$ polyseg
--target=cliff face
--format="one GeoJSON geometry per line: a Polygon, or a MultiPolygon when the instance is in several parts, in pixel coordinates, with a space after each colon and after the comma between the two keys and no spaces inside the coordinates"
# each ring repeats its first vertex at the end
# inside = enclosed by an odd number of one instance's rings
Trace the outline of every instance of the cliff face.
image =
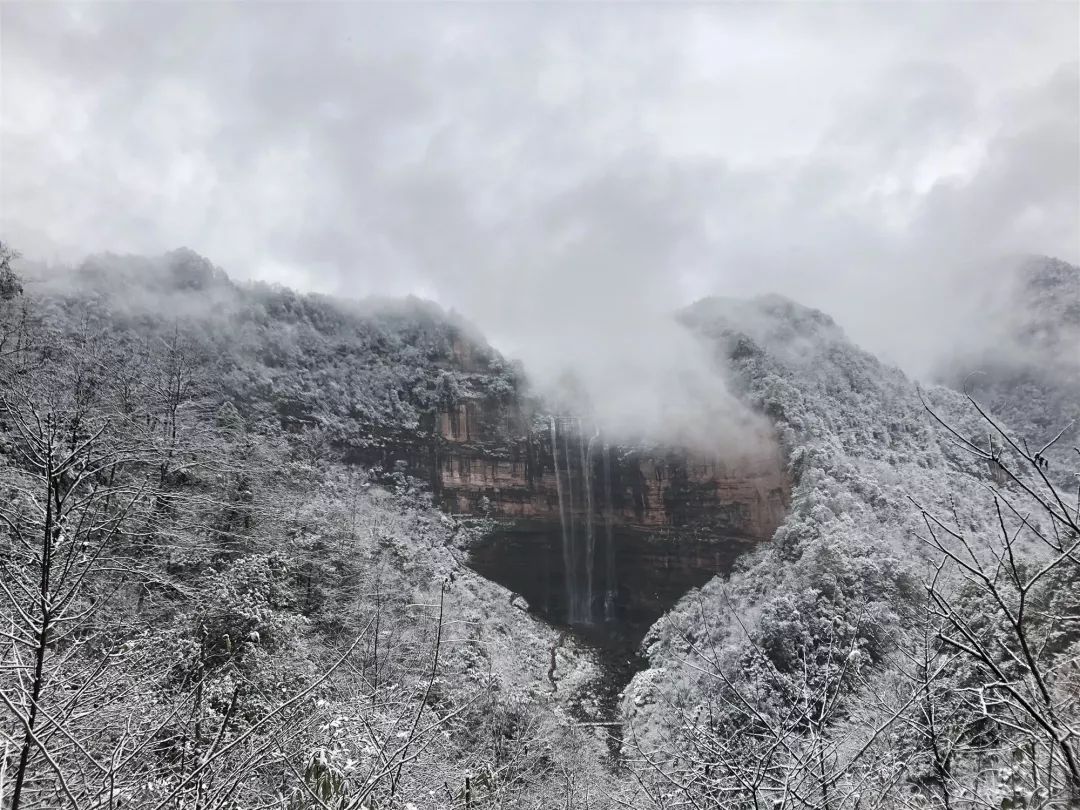
{"type": "Polygon", "coordinates": [[[787,512],[791,482],[779,447],[774,436],[763,433],[744,442],[746,448],[723,455],[706,455],[671,447],[626,447],[608,443],[603,436],[573,416],[531,417],[520,403],[497,405],[470,400],[441,411],[436,424],[441,441],[434,460],[433,481],[444,508],[460,513],[484,513],[498,517],[555,524],[608,524],[619,528],[653,530],[706,531],[734,540],[768,540],[787,512]]]}
{"type": "Polygon", "coordinates": [[[539,404],[510,397],[499,401],[467,399],[439,412],[431,481],[443,508],[456,513],[483,514],[507,520],[507,526],[470,551],[471,566],[524,596],[532,607],[553,620],[577,627],[606,628],[620,637],[637,639],[684,592],[731,568],[733,561],[749,544],[769,540],[787,514],[792,484],[778,443],[771,433],[742,437],[742,450],[717,455],[664,446],[622,446],[609,441],[577,416],[542,416],[539,404]]]}

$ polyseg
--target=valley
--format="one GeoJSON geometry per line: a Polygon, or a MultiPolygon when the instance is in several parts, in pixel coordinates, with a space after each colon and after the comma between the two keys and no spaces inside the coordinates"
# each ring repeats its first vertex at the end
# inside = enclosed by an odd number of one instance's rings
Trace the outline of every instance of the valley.
{"type": "MultiPolygon", "coordinates": [[[[55,707],[69,700],[83,712],[47,715],[44,726],[70,742],[58,748],[64,774],[84,772],[117,745],[133,752],[108,769],[137,807],[243,789],[243,807],[284,790],[297,808],[316,790],[359,807],[501,808],[535,806],[660,807],[669,801],[709,806],[719,791],[740,797],[735,808],[782,795],[774,780],[797,779],[814,795],[843,795],[837,807],[854,806],[860,785],[875,784],[884,800],[932,809],[937,796],[962,797],[978,770],[1003,755],[965,747],[940,780],[920,729],[925,694],[954,713],[946,728],[969,746],[989,726],[1011,745],[1004,708],[989,720],[958,683],[985,682],[997,659],[955,654],[947,621],[981,643],[993,633],[1017,656],[1023,643],[1007,636],[1011,586],[1034,560],[1045,568],[1025,591],[1039,611],[1023,625],[1053,662],[1076,660],[1074,518],[1068,509],[1070,450],[1039,425],[1070,410],[1071,378],[1002,375],[994,381],[996,410],[1047,413],[1015,432],[956,389],[920,384],[853,344],[829,315],[778,296],[701,300],[671,318],[702,348],[731,398],[698,403],[718,427],[688,442],[605,429],[605,402],[544,391],[464,321],[420,300],[355,302],[236,282],[191,250],[158,257],[98,257],[67,272],[33,265],[7,277],[0,306],[0,460],[2,563],[17,587],[4,590],[12,637],[40,651],[39,699],[10,677],[0,688],[55,707]],[[997,549],[1002,525],[1009,527],[1015,562],[1000,593],[973,588],[948,537],[969,545],[979,565],[1010,560],[997,549]],[[64,623],[94,617],[76,636],[51,635],[54,604],[64,623]],[[1044,517],[1037,524],[1004,513],[1024,500],[1044,517]],[[47,600],[22,600],[45,582],[47,600]],[[920,654],[937,669],[908,668],[920,654]]],[[[1030,714],[1021,719],[1039,760],[1056,766],[1038,785],[1066,792],[1068,744],[1054,749],[1030,714]]],[[[55,792],[50,762],[31,740],[24,780],[36,806],[49,807],[55,792]]],[[[1054,718],[1073,718],[1076,685],[1068,673],[1046,675],[1054,718]]],[[[1032,283],[1056,285],[1066,313],[1078,270],[1049,262],[1032,283]]],[[[1076,323],[1070,315],[1038,348],[1067,354],[1076,323]]]]}

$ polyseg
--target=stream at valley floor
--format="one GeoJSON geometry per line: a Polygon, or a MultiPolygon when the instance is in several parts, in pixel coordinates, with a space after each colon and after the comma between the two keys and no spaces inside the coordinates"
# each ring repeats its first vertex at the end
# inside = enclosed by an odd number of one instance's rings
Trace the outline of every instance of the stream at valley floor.
{"type": "MultiPolygon", "coordinates": [[[[556,629],[565,631],[596,654],[601,674],[573,697],[572,706],[579,720],[586,723],[616,723],[619,718],[619,697],[636,673],[648,664],[638,648],[650,627],[688,591],[730,571],[737,557],[753,546],[744,539],[716,538],[704,539],[671,532],[649,533],[620,527],[596,532],[590,543],[567,547],[567,534],[558,524],[518,524],[494,530],[471,547],[467,564],[477,572],[523,597],[531,612],[556,629]]],[[[615,758],[621,741],[621,726],[610,726],[609,746],[615,758]]]]}

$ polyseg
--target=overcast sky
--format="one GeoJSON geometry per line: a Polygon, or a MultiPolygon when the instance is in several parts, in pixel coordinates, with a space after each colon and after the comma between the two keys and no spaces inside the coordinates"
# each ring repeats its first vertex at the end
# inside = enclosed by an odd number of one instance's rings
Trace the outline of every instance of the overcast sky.
{"type": "Polygon", "coordinates": [[[997,257],[1028,251],[1080,259],[1080,5],[968,3],[656,4],[205,4],[152,2],[61,6],[0,4],[2,88],[0,234],[29,256],[67,260],[95,251],[155,253],[188,245],[239,278],[260,278],[347,296],[414,291],[471,316],[498,344],[541,369],[571,357],[603,366],[615,352],[639,352],[642,363],[664,363],[671,346],[642,327],[667,310],[706,294],[778,292],[829,311],[860,342],[918,372],[929,361],[947,310],[973,286],[991,283],[985,266],[997,257]]]}

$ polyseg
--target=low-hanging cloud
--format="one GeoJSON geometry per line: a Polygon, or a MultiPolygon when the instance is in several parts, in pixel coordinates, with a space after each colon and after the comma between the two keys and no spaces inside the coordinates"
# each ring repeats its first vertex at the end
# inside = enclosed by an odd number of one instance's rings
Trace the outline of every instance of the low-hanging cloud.
{"type": "Polygon", "coordinates": [[[156,253],[187,244],[234,274],[349,295],[419,293],[461,311],[547,384],[571,367],[610,424],[651,426],[696,397],[707,420],[726,394],[706,358],[669,319],[671,311],[701,295],[779,292],[833,314],[856,340],[920,374],[974,321],[976,294],[1003,255],[1036,252],[1080,259],[1080,92],[1076,5],[943,4],[669,7],[458,5],[121,4],[60,6],[4,4],[0,9],[3,80],[0,198],[3,234],[30,256],[67,260],[98,250],[156,253]]]}

